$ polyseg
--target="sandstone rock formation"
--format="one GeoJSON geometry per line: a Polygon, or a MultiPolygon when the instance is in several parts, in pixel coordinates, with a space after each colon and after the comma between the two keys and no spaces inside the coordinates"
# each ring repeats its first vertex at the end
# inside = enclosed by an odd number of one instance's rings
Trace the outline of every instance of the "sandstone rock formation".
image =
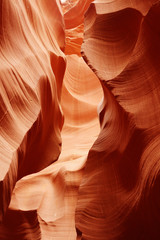
{"type": "Polygon", "coordinates": [[[103,87],[104,99],[99,109],[101,127],[101,131],[96,141],[90,151],[88,157],[83,178],[80,187],[76,215],[76,224],[79,235],[82,235],[82,239],[123,239],[127,240],[136,239],[159,239],[160,235],[159,225],[160,221],[158,210],[160,197],[158,190],[160,185],[159,178],[160,163],[159,160],[159,89],[159,52],[160,48],[159,43],[159,31],[158,24],[160,17],[160,4],[158,3],[147,10],[147,6],[146,2],[142,1],[143,4],[136,7],[133,0],[133,8],[120,9],[113,1],[112,12],[110,12],[109,5],[106,6],[107,13],[104,12],[105,3],[103,7],[98,2],[92,3],[86,15],[85,26],[84,43],[82,49],[85,60],[99,78],[103,87]]]}
{"type": "Polygon", "coordinates": [[[159,146],[159,129],[160,119],[159,115],[160,91],[159,87],[160,61],[160,30],[159,26],[160,16],[160,3],[154,0],[79,0],[68,0],[62,4],[59,0],[39,0],[35,1],[27,0],[0,0],[0,101],[1,105],[0,118],[0,167],[0,239],[5,240],[41,240],[61,239],[70,240],[80,239],[87,240],[160,240],[160,218],[159,213],[160,205],[159,186],[160,155],[159,146]]]}

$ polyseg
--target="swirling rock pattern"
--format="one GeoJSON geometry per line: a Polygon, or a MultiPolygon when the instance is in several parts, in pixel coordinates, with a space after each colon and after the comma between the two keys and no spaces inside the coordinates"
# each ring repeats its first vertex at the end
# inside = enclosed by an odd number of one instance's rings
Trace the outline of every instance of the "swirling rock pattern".
{"type": "Polygon", "coordinates": [[[0,239],[5,240],[41,240],[61,239],[106,240],[160,240],[160,215],[159,172],[160,168],[159,155],[159,131],[160,119],[159,112],[160,39],[160,3],[154,0],[90,0],[67,0],[63,5],[57,0],[41,0],[37,1],[25,0],[0,0],[0,99],[1,103],[0,114],[0,144],[1,148],[0,157],[0,239]]]}
{"type": "Polygon", "coordinates": [[[57,159],[59,155],[61,142],[60,131],[62,127],[63,119],[59,102],[63,76],[65,69],[65,57],[61,49],[64,49],[64,22],[60,5],[53,1],[39,1],[38,5],[30,1],[14,1],[1,1],[1,46],[1,105],[1,145],[2,149],[1,154],[1,193],[0,212],[1,220],[10,200],[11,193],[17,180],[26,175],[40,170],[57,159]],[[53,11],[56,17],[51,16],[53,11]]]}
{"type": "MultiPolygon", "coordinates": [[[[159,178],[160,163],[159,160],[159,108],[154,106],[159,106],[159,36],[159,29],[157,26],[160,14],[160,4],[158,3],[146,11],[147,6],[143,1],[141,7],[127,8],[119,10],[116,6],[116,11],[104,13],[104,8],[100,8],[99,3],[92,3],[86,15],[84,42],[82,49],[84,57],[86,61],[101,81],[104,94],[104,99],[99,109],[101,128],[99,136],[90,151],[88,157],[86,164],[85,171],[79,191],[79,195],[76,213],[76,221],[77,231],[82,237],[82,239],[147,239],[160,239],[160,233],[159,228],[160,218],[158,213],[160,196],[158,190],[160,185],[159,178]]],[[[115,6],[113,1],[113,10],[115,6]]]]}

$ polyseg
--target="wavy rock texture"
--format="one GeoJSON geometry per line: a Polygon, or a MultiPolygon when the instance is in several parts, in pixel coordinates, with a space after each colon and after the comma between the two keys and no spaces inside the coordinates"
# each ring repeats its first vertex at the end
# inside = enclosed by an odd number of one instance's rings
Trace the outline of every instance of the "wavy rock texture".
{"type": "Polygon", "coordinates": [[[76,212],[76,223],[78,235],[85,239],[146,239],[159,239],[160,235],[159,224],[160,224],[159,209],[159,203],[160,197],[158,189],[160,185],[159,178],[160,163],[159,160],[159,93],[159,50],[160,52],[159,42],[160,34],[158,24],[160,17],[160,4],[158,3],[149,9],[149,1],[141,1],[137,8],[133,0],[132,5],[126,6],[126,1],[118,1],[124,3],[126,9],[120,9],[117,1],[107,4],[105,9],[105,4],[93,3],[87,12],[85,22],[85,28],[84,43],[82,49],[86,61],[100,79],[103,89],[104,95],[104,99],[99,109],[101,128],[100,134],[89,153],[82,182],[80,186],[78,201],[76,212]]]}
{"type": "Polygon", "coordinates": [[[64,49],[64,23],[62,11],[59,4],[54,1],[40,1],[36,4],[31,1],[14,1],[1,1],[1,46],[0,44],[1,52],[1,112],[1,145],[2,149],[1,154],[1,194],[0,208],[1,210],[1,218],[5,211],[10,200],[12,190],[17,180],[26,175],[40,170],[57,159],[60,153],[60,148],[61,142],[60,131],[62,127],[63,121],[60,104],[60,100],[61,86],[65,69],[65,57],[61,49],[64,49]],[[56,17],[53,18],[53,12],[56,17]]]}
{"type": "Polygon", "coordinates": [[[160,240],[159,193],[159,172],[160,168],[159,159],[159,107],[160,32],[159,26],[160,16],[160,3],[153,0],[94,0],[80,0],[66,1],[63,5],[57,0],[41,0],[37,1],[25,0],[0,0],[0,91],[1,101],[0,120],[1,132],[0,207],[0,239],[5,240],[41,239],[46,240],[56,239],[111,240],[160,240]]]}

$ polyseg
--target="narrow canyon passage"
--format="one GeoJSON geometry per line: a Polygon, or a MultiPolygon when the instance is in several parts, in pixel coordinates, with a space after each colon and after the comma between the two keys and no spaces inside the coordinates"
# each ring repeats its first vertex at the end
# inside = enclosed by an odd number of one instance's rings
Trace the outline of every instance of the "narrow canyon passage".
{"type": "Polygon", "coordinates": [[[64,117],[64,123],[61,134],[62,138],[62,148],[61,153],[57,161],[52,164],[48,167],[40,172],[23,178],[17,183],[11,199],[10,209],[19,209],[24,211],[37,209],[38,215],[38,219],[40,223],[41,235],[42,239],[76,239],[75,218],[75,210],[77,202],[78,188],[82,178],[87,157],[89,150],[97,138],[100,131],[100,125],[98,116],[97,107],[102,97],[102,90],[98,79],[84,61],[83,58],[75,54],[67,55],[67,64],[63,82],[61,98],[61,104],[64,117]]]}
{"type": "MultiPolygon", "coordinates": [[[[59,58],[55,68],[56,55],[52,53],[50,54],[51,65],[55,74],[58,87],[61,87],[60,94],[60,107],[62,110],[64,121],[61,133],[61,142],[62,148],[59,157],[48,167],[37,173],[25,176],[17,182],[13,191],[9,208],[6,214],[5,224],[1,225],[0,235],[2,239],[22,239],[26,237],[29,239],[76,239],[77,235],[75,225],[75,210],[77,202],[78,190],[84,171],[85,164],[89,150],[96,139],[100,131],[100,126],[98,116],[97,107],[102,97],[102,89],[99,80],[82,58],[80,52],[83,39],[83,23],[75,29],[68,29],[66,32],[65,60],[66,64],[65,69],[59,64],[63,63],[63,59],[59,58]],[[25,215],[27,214],[33,219],[32,224],[25,215]],[[23,225],[25,220],[29,227],[28,230],[23,225]],[[16,217],[17,221],[14,226],[12,217],[16,217]],[[31,225],[36,226],[33,231],[31,225]]],[[[52,123],[56,117],[61,125],[61,117],[55,116],[51,109],[50,87],[46,81],[42,79],[40,87],[41,103],[43,108],[42,115],[46,119],[44,124],[52,123]]],[[[39,137],[35,139],[36,144],[34,144],[29,157],[33,159],[29,167],[33,169],[32,164],[34,160],[33,153],[35,150],[35,156],[40,161],[45,162],[48,153],[51,159],[55,159],[55,143],[50,143],[47,155],[40,158],[37,154],[38,147],[37,141],[41,141],[39,137]]],[[[28,160],[25,165],[24,169],[28,168],[28,160]]],[[[45,138],[50,138],[48,132],[45,138]]],[[[49,143],[46,139],[48,143],[44,143],[47,148],[49,143]]],[[[25,174],[22,168],[21,175],[25,174]]],[[[42,129],[45,130],[42,124],[42,129]]]]}
{"type": "Polygon", "coordinates": [[[160,1],[154,0],[43,0],[0,0],[0,165],[0,240],[160,240],[160,191],[160,77],[160,1]]]}

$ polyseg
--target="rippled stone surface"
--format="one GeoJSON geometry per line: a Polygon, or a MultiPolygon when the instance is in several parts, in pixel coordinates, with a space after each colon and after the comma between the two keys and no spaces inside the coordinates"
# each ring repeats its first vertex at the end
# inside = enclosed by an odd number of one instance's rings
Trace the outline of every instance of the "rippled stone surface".
{"type": "Polygon", "coordinates": [[[56,0],[41,0],[37,1],[25,0],[0,0],[0,148],[0,239],[5,240],[40,240],[63,239],[73,240],[77,239],[90,240],[160,240],[160,218],[159,214],[160,204],[159,183],[160,157],[159,145],[160,119],[159,103],[160,47],[160,3],[154,0],[87,0],[67,0],[63,4],[56,0]]]}

